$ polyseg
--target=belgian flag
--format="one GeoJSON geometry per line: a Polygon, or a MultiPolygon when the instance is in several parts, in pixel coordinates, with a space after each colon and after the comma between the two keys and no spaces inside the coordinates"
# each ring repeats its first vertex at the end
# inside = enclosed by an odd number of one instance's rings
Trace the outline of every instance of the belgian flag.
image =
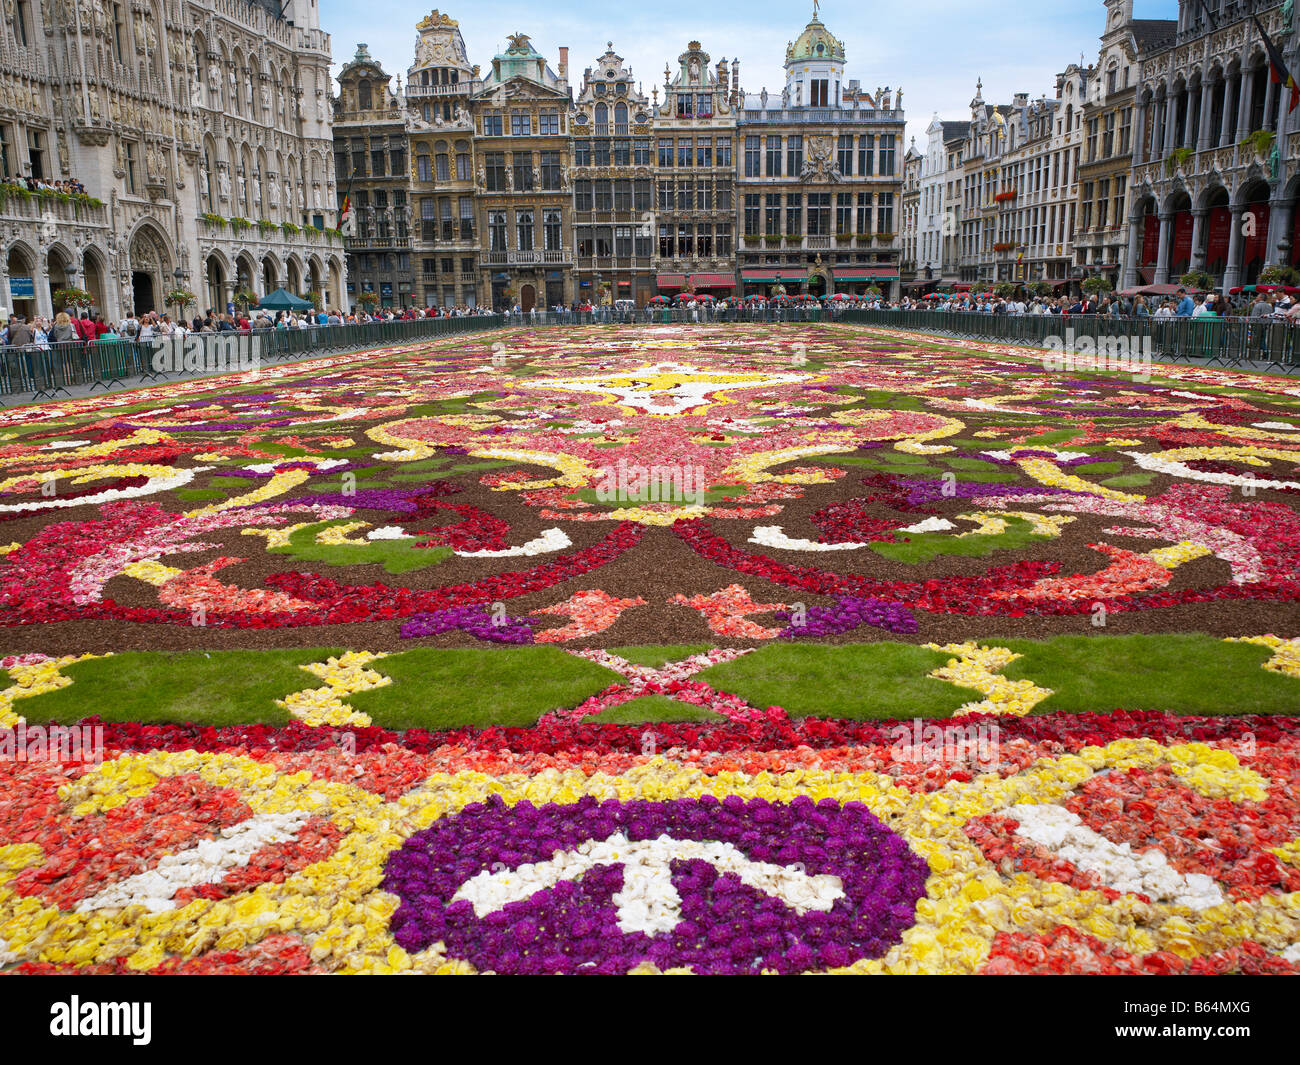
{"type": "Polygon", "coordinates": [[[1268,54],[1272,81],[1290,90],[1288,113],[1293,112],[1300,102],[1300,86],[1287,67],[1283,56],[1264,29],[1257,16],[1251,16],[1261,36],[1268,54]]]}

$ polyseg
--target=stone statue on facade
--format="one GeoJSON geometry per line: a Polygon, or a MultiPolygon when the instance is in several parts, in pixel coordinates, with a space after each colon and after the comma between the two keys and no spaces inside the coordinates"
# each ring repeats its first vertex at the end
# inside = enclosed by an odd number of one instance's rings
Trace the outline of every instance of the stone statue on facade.
{"type": "Polygon", "coordinates": [[[218,181],[219,197],[222,202],[229,202],[231,198],[231,181],[228,173],[223,168],[218,175],[218,181]]]}

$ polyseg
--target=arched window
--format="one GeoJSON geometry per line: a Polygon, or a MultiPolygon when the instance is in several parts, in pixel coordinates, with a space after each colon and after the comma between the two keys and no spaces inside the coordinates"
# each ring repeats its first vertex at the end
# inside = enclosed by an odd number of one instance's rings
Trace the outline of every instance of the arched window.
{"type": "Polygon", "coordinates": [[[615,131],[618,135],[627,133],[628,112],[627,105],[622,103],[618,103],[615,108],[615,131]]]}
{"type": "Polygon", "coordinates": [[[602,133],[608,133],[608,108],[606,104],[602,103],[596,106],[595,111],[595,131],[598,135],[602,133]]]}
{"type": "Polygon", "coordinates": [[[361,80],[358,84],[358,105],[360,110],[370,110],[372,107],[372,96],[371,83],[367,80],[361,80]]]}

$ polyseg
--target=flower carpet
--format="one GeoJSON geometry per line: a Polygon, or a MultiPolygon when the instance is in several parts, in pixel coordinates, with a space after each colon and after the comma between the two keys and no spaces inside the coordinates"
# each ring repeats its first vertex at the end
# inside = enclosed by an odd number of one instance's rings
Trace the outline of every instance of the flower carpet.
{"type": "Polygon", "coordinates": [[[1282,378],[1158,365],[1146,376],[1047,372],[1028,350],[831,326],[514,330],[0,412],[0,972],[111,973],[1300,973],[1300,385],[1282,378]],[[56,751],[57,726],[81,724],[95,757],[56,751]]]}

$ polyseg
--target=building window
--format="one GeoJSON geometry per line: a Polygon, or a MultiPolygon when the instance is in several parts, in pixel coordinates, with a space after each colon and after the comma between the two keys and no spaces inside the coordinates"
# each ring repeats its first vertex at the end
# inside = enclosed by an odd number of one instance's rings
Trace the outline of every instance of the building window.
{"type": "Polygon", "coordinates": [[[716,143],[716,165],[720,167],[730,168],[732,164],[732,142],[730,137],[718,137],[716,143]]]}
{"type": "Polygon", "coordinates": [[[825,79],[813,79],[810,83],[810,95],[809,106],[818,107],[824,108],[829,106],[829,82],[825,79]]]}
{"type": "Polygon", "coordinates": [[[111,8],[112,36],[113,53],[118,64],[123,64],[125,60],[125,23],[122,3],[112,3],[111,8]]]}
{"type": "Polygon", "coordinates": [[[857,195],[857,224],[856,232],[860,234],[867,234],[871,232],[871,222],[873,202],[873,194],[860,191],[857,195]]]}
{"type": "Polygon", "coordinates": [[[372,110],[372,88],[371,83],[367,80],[362,80],[358,82],[358,109],[364,111],[372,110]]]}
{"type": "Polygon", "coordinates": [[[766,139],[766,177],[781,177],[781,160],[782,140],[781,136],[768,135],[766,139]]]}
{"type": "Polygon", "coordinates": [[[434,244],[437,238],[436,225],[435,204],[432,199],[426,198],[421,201],[421,237],[423,242],[427,244],[434,244]]]}
{"type": "Polygon", "coordinates": [[[558,136],[560,132],[560,122],[558,110],[542,110],[539,115],[538,133],[543,136],[558,136]]]}
{"type": "Polygon", "coordinates": [[[377,177],[387,176],[387,153],[381,149],[372,149],[371,154],[371,175],[377,177]]]}
{"type": "Polygon", "coordinates": [[[484,136],[494,136],[499,137],[503,135],[503,123],[502,116],[498,113],[484,115],[482,120],[484,136]]]}
{"type": "Polygon", "coordinates": [[[533,251],[535,246],[534,237],[534,213],[530,210],[516,211],[516,226],[517,246],[519,251],[533,251]]]}
{"type": "Polygon", "coordinates": [[[574,193],[575,199],[574,210],[580,212],[590,212],[593,208],[593,199],[592,182],[588,180],[579,180],[574,183],[574,193]]]}
{"type": "Polygon", "coordinates": [[[765,224],[764,233],[768,236],[778,237],[782,235],[781,220],[781,196],[777,193],[766,194],[765,215],[765,224]]]}
{"type": "Polygon", "coordinates": [[[531,115],[526,112],[511,112],[510,118],[511,122],[511,136],[531,136],[532,130],[531,115]]]}
{"type": "Polygon", "coordinates": [[[865,177],[874,176],[874,153],[875,137],[871,135],[864,135],[859,138],[858,165],[859,175],[865,177]]]}
{"type": "Polygon", "coordinates": [[[794,237],[802,237],[802,220],[803,216],[802,205],[802,194],[787,194],[786,201],[787,224],[786,229],[787,235],[794,237]]]}
{"type": "Polygon", "coordinates": [[[494,212],[489,215],[490,250],[494,252],[503,252],[507,250],[507,227],[506,214],[502,212],[494,212]]]}
{"type": "Polygon", "coordinates": [[[745,177],[756,177],[761,176],[761,158],[760,137],[753,135],[745,137],[745,177]]]}
{"type": "Polygon", "coordinates": [[[746,236],[757,236],[759,232],[760,218],[760,196],[756,194],[746,194],[744,200],[744,232],[746,236]]]}
{"type": "Polygon", "coordinates": [[[459,207],[459,217],[460,237],[462,241],[472,241],[474,237],[474,223],[473,200],[472,196],[461,196],[458,201],[459,207]]]}
{"type": "Polygon", "coordinates": [[[853,234],[853,197],[851,193],[838,193],[836,197],[836,234],[841,236],[853,234]]]}
{"type": "Polygon", "coordinates": [[[462,152],[458,151],[456,158],[456,177],[458,181],[468,181],[472,179],[471,158],[468,152],[462,152]]]}
{"type": "Polygon", "coordinates": [[[625,140],[616,140],[612,142],[613,156],[613,165],[617,167],[626,167],[630,165],[630,142],[625,140]]]}
{"type": "Polygon", "coordinates": [[[838,139],[838,155],[837,162],[838,168],[843,176],[848,177],[853,175],[853,135],[841,135],[838,139]]]}
{"type": "Polygon", "coordinates": [[[677,141],[677,166],[680,168],[687,168],[691,167],[692,161],[692,144],[690,138],[682,138],[677,141]]]}
{"type": "Polygon", "coordinates": [[[613,209],[612,192],[612,183],[606,180],[594,182],[594,210],[599,211],[609,211],[613,209]]]}
{"type": "Polygon", "coordinates": [[[45,165],[45,133],[35,129],[29,129],[28,138],[29,173],[35,180],[43,180],[52,175],[47,175],[45,165]]]}
{"type": "Polygon", "coordinates": [[[513,178],[515,191],[532,191],[534,187],[533,156],[531,152],[523,153],[515,152],[513,156],[513,178]]]}
{"type": "Polygon", "coordinates": [[[880,193],[877,208],[877,233],[894,233],[894,193],[880,193]]]}
{"type": "Polygon", "coordinates": [[[137,148],[134,142],[128,141],[123,145],[124,155],[126,191],[130,194],[135,194],[137,190],[137,148]]]}
{"type": "Polygon", "coordinates": [[[658,142],[658,166],[661,168],[671,168],[673,164],[673,140],[662,138],[658,142]]]}
{"type": "Polygon", "coordinates": [[[787,142],[787,163],[786,172],[788,176],[797,177],[803,173],[803,137],[799,135],[790,135],[787,142]]]}
{"type": "Polygon", "coordinates": [[[562,212],[557,209],[549,209],[544,212],[543,222],[544,230],[544,250],[557,252],[562,249],[562,212]]]}
{"type": "Polygon", "coordinates": [[[541,187],[545,190],[552,191],[561,189],[561,153],[557,151],[540,152],[541,187]]]}
{"type": "Polygon", "coordinates": [[[417,155],[417,176],[419,181],[424,182],[430,182],[432,179],[432,172],[431,161],[429,155],[417,155]]]}
{"type": "Polygon", "coordinates": [[[713,143],[711,137],[703,137],[697,138],[696,145],[696,163],[698,167],[712,167],[713,163],[713,143]]]}
{"type": "Polygon", "coordinates": [[[506,177],[505,156],[504,152],[490,152],[485,154],[484,161],[484,167],[485,187],[487,192],[502,192],[507,190],[506,177]]]}
{"type": "Polygon", "coordinates": [[[651,156],[650,139],[636,139],[633,143],[633,165],[640,167],[647,167],[651,165],[651,156]]]}
{"type": "Polygon", "coordinates": [[[895,177],[896,135],[887,134],[880,137],[880,145],[879,174],[883,177],[895,177]]]}

